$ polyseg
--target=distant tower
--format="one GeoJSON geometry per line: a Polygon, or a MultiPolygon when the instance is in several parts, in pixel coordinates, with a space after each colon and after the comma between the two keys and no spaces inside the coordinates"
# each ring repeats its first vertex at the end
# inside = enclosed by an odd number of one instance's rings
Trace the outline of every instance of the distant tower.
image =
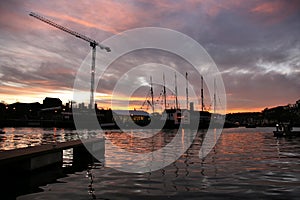
{"type": "Polygon", "coordinates": [[[190,110],[193,111],[194,111],[194,102],[190,102],[190,110]]]}

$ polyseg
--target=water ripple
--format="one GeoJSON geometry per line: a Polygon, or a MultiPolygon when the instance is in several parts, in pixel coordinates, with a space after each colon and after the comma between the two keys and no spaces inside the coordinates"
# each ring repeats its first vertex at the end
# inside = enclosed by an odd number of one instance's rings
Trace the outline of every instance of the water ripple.
{"type": "MultiPolygon", "coordinates": [[[[224,130],[216,146],[208,155],[205,159],[200,160],[198,156],[198,152],[201,146],[202,139],[199,135],[188,150],[176,161],[165,168],[152,172],[141,174],[133,174],[117,171],[104,165],[97,163],[86,171],[70,174],[68,177],[59,179],[60,183],[54,183],[43,187],[44,192],[22,196],[18,199],[87,199],[91,198],[104,199],[163,199],[167,198],[176,199],[282,199],[298,199],[300,194],[300,164],[299,160],[300,150],[300,139],[296,138],[292,140],[283,138],[279,139],[274,138],[272,134],[273,129],[267,128],[248,129],[238,128],[224,130]],[[93,175],[86,176],[87,172],[93,175]],[[91,184],[91,177],[94,178],[91,184]]],[[[149,148],[149,144],[139,144],[138,150],[142,151],[149,148]]],[[[130,157],[124,159],[131,163],[135,159],[130,157]]],[[[161,143],[154,143],[154,148],[160,148],[161,143]]],[[[116,166],[121,164],[116,160],[111,164],[116,166]]],[[[124,141],[119,141],[121,145],[129,145],[124,141]]],[[[109,157],[105,157],[105,162],[109,162],[109,157]]],[[[157,162],[163,161],[158,158],[157,162]]],[[[120,156],[116,154],[113,156],[120,156]]]]}

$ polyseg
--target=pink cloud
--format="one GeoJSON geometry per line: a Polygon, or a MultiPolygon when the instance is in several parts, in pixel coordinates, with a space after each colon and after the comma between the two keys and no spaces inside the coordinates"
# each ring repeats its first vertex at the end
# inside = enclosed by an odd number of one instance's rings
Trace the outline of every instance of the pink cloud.
{"type": "Polygon", "coordinates": [[[58,21],[58,23],[63,21],[75,23],[88,28],[94,28],[115,34],[135,26],[140,23],[140,17],[141,13],[134,8],[134,6],[125,2],[123,3],[111,1],[102,1],[100,2],[93,2],[82,4],[75,4],[67,2],[63,7],[67,7],[69,8],[67,13],[58,10],[42,8],[40,13],[50,18],[58,21]],[[93,7],[93,9],[90,8],[93,7]]]}
{"type": "Polygon", "coordinates": [[[261,20],[267,24],[274,24],[279,23],[285,20],[286,18],[300,10],[300,6],[299,1],[292,1],[272,0],[274,1],[269,1],[262,3],[259,2],[256,4],[254,6],[250,11],[250,13],[253,13],[258,20],[261,20]]]}

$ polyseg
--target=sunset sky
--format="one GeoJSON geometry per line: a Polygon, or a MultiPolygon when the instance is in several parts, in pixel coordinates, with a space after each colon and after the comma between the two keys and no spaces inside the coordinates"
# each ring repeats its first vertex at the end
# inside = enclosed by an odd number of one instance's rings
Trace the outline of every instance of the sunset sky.
{"type": "MultiPolygon", "coordinates": [[[[160,27],[172,29],[184,33],[200,43],[214,60],[223,78],[227,96],[227,112],[250,111],[260,111],[265,108],[292,103],[300,99],[300,6],[299,0],[225,0],[191,0],[179,1],[175,0],[163,1],[159,0],[113,1],[50,1],[46,0],[36,1],[10,0],[12,1],[0,1],[0,100],[6,103],[21,102],[41,102],[46,97],[58,97],[65,103],[73,98],[72,89],[77,71],[91,49],[88,43],[72,36],[29,16],[30,11],[36,12],[62,25],[95,39],[100,42],[112,36],[132,28],[149,27],[160,27]]],[[[159,53],[151,51],[133,52],[129,57],[123,57],[116,61],[97,90],[96,99],[100,107],[108,107],[107,103],[114,85],[120,76],[132,67],[147,62],[160,61],[164,60],[163,64],[179,68],[182,63],[177,57],[174,61],[168,53],[159,53]]],[[[135,103],[141,106],[149,88],[142,84],[140,89],[136,92],[135,103]]],[[[161,92],[158,85],[155,89],[156,97],[161,92]]],[[[191,79],[191,84],[199,84],[199,80],[191,79]]],[[[184,92],[180,102],[184,108],[184,92]]],[[[207,98],[205,105],[211,104],[211,100],[207,98]]],[[[122,102],[122,93],[118,98],[122,102]]]]}

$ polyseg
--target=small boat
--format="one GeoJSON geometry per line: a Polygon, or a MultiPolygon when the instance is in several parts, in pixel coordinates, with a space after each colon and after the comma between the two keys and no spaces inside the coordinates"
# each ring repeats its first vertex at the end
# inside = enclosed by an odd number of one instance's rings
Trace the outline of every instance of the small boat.
{"type": "Polygon", "coordinates": [[[274,137],[285,137],[286,135],[285,131],[273,131],[274,137]]]}
{"type": "Polygon", "coordinates": [[[299,137],[300,135],[300,131],[292,131],[292,126],[291,128],[290,124],[276,124],[276,131],[273,131],[274,137],[299,137]]]}
{"type": "Polygon", "coordinates": [[[300,135],[300,131],[273,131],[274,135],[274,137],[299,137],[300,135]]]}

